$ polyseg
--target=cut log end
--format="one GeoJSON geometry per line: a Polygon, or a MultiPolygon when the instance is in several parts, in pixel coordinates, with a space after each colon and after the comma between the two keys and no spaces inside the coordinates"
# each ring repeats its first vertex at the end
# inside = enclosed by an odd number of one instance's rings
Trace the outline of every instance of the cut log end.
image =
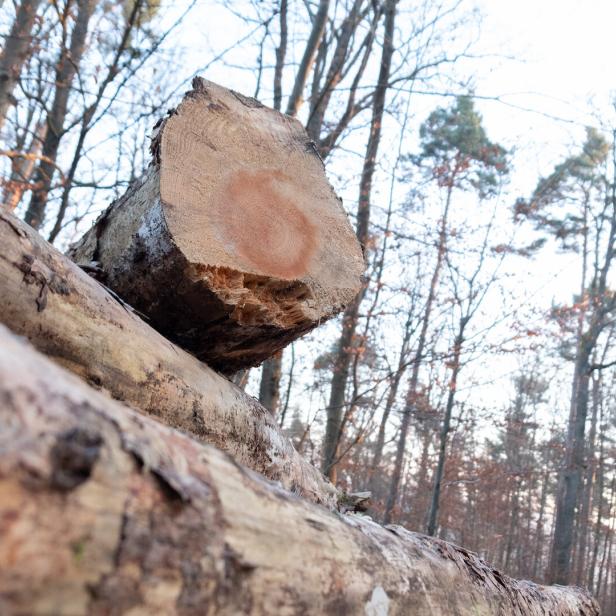
{"type": "Polygon", "coordinates": [[[152,148],[156,164],[142,183],[110,208],[70,255],[80,263],[100,262],[108,278],[107,284],[137,309],[147,315],[157,329],[226,374],[259,363],[296,338],[341,311],[359,291],[364,264],[361,250],[340,203],[325,175],[322,162],[300,123],[239,94],[198,78],[181,104],[157,129],[152,148]]]}

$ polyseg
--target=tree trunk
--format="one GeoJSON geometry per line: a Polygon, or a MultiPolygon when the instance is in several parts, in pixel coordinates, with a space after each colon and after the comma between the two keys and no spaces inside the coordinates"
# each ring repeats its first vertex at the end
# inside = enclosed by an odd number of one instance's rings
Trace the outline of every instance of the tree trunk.
{"type": "Polygon", "coordinates": [[[198,78],[180,106],[160,126],[152,144],[154,163],[144,179],[108,208],[70,254],[80,264],[98,263],[105,273],[105,284],[147,317],[159,332],[226,374],[260,363],[290,342],[339,312],[352,300],[360,288],[364,264],[359,246],[343,209],[325,175],[323,165],[299,123],[244,96],[198,78]]]}
{"type": "Polygon", "coordinates": [[[346,16],[338,29],[336,40],[336,45],[322,88],[316,79],[313,88],[313,96],[310,102],[310,111],[306,127],[308,134],[315,143],[319,143],[326,112],[329,106],[332,95],[343,77],[343,71],[349,52],[349,45],[357,31],[361,18],[360,10],[364,0],[354,0],[346,16]]]}
{"type": "Polygon", "coordinates": [[[241,463],[273,480],[281,481],[285,487],[332,508],[336,506],[336,493],[319,472],[297,453],[269,413],[250,396],[194,358],[166,340],[141,320],[131,310],[24,224],[8,214],[0,217],[0,320],[15,332],[28,338],[39,349],[90,383],[105,389],[115,398],[125,402],[171,426],[192,434],[199,440],[213,444],[234,456],[241,463]]]}
{"type": "Polygon", "coordinates": [[[49,191],[51,190],[53,177],[57,167],[56,161],[61,140],[64,134],[64,127],[68,109],[69,96],[74,78],[78,72],[80,63],[85,50],[89,24],[98,0],[77,0],[77,13],[71,37],[69,49],[63,48],[58,60],[55,78],[55,88],[54,99],[46,120],[47,128],[42,148],[42,153],[40,163],[33,176],[33,187],[31,200],[24,218],[27,223],[37,229],[41,227],[44,221],[49,191]]]}
{"type": "MultiPolygon", "coordinates": [[[[365,251],[368,244],[371,192],[376,160],[380,143],[385,101],[389,83],[389,78],[394,47],[394,34],[397,0],[387,0],[385,11],[385,32],[377,87],[375,89],[370,130],[362,171],[357,212],[356,236],[365,251]]],[[[322,461],[322,471],[335,482],[335,465],[338,446],[341,440],[340,430],[344,408],[344,400],[353,348],[353,341],[358,320],[359,308],[365,289],[345,312],[342,324],[342,331],[337,347],[327,412],[326,429],[323,446],[322,461]]]]}
{"type": "Polygon", "coordinates": [[[326,27],[330,0],[320,0],[319,5],[312,24],[312,28],[300,63],[291,94],[289,98],[286,113],[289,116],[294,117],[296,116],[303,101],[303,93],[314,59],[316,52],[326,27]]]}
{"type": "Polygon", "coordinates": [[[573,538],[577,503],[584,464],[585,442],[585,427],[588,409],[590,369],[590,357],[596,339],[592,332],[581,336],[576,360],[574,380],[575,384],[573,421],[568,439],[565,463],[562,479],[562,486],[557,503],[548,582],[565,585],[571,581],[573,538]]]}
{"type": "Polygon", "coordinates": [[[262,368],[262,374],[259,395],[259,402],[275,416],[278,412],[280,391],[280,385],[282,366],[282,352],[279,352],[271,358],[265,361],[262,368]]]}
{"type": "Polygon", "coordinates": [[[437,527],[442,481],[445,467],[447,443],[449,434],[454,403],[457,389],[457,381],[461,366],[460,362],[465,328],[468,321],[468,317],[462,317],[460,321],[458,334],[454,343],[454,349],[449,386],[444,418],[440,433],[439,444],[439,453],[432,494],[427,527],[427,534],[430,536],[435,536],[437,527]]]}
{"type": "Polygon", "coordinates": [[[383,528],[363,516],[335,514],[296,498],[245,469],[215,449],[202,445],[90,389],[0,328],[0,516],[3,540],[0,546],[0,605],[4,613],[40,615],[132,613],[157,614],[347,614],[432,616],[437,613],[513,615],[596,616],[599,610],[594,600],[581,589],[541,586],[508,578],[466,550],[395,527],[383,528]]]}
{"type": "Polygon", "coordinates": [[[377,484],[381,484],[382,478],[377,475],[381,465],[385,443],[385,434],[390,414],[396,400],[399,386],[404,370],[404,356],[401,350],[398,366],[390,385],[378,432],[373,455],[370,467],[370,474],[369,481],[370,489],[374,492],[377,488],[377,484]]]}
{"type": "Polygon", "coordinates": [[[35,22],[37,11],[41,2],[40,0],[22,0],[17,8],[16,15],[9,34],[4,40],[3,49],[0,55],[0,130],[1,130],[13,100],[12,93],[21,73],[21,69],[29,54],[32,38],[32,30],[35,22]]]}
{"type": "Polygon", "coordinates": [[[549,470],[546,469],[543,475],[541,489],[539,511],[536,524],[535,543],[532,570],[532,578],[536,580],[540,564],[543,558],[544,538],[544,518],[547,500],[549,476],[549,470]]]}
{"type": "Polygon", "coordinates": [[[282,81],[287,47],[288,33],[287,15],[288,9],[288,0],[280,0],[279,16],[280,32],[280,40],[279,45],[276,49],[276,60],[274,74],[274,109],[280,112],[282,103],[282,81]]]}
{"type": "Polygon", "coordinates": [[[583,484],[581,488],[581,504],[579,518],[578,543],[577,550],[577,563],[575,577],[575,584],[584,585],[587,572],[587,543],[590,530],[589,526],[592,495],[595,475],[595,446],[597,426],[599,399],[601,394],[599,376],[592,379],[592,408],[591,423],[587,450],[588,452],[583,484]]]}

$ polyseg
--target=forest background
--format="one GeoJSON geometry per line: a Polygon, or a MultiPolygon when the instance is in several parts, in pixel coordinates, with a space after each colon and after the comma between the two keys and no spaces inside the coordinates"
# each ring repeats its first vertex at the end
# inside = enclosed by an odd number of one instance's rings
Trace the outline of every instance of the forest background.
{"type": "Polygon", "coordinates": [[[280,356],[233,378],[270,408],[302,453],[345,489],[372,491],[372,516],[465,545],[513,576],[589,587],[607,613],[616,612],[616,411],[614,255],[616,236],[615,72],[616,42],[610,34],[616,11],[609,1],[469,2],[462,0],[197,0],[193,1],[3,0],[0,16],[3,50],[0,59],[0,177],[3,206],[21,216],[61,249],[80,236],[111,201],[121,195],[149,163],[149,139],[154,123],[178,102],[197,74],[296,116],[306,127],[364,247],[368,265],[365,289],[345,314],[287,348],[280,356]]]}

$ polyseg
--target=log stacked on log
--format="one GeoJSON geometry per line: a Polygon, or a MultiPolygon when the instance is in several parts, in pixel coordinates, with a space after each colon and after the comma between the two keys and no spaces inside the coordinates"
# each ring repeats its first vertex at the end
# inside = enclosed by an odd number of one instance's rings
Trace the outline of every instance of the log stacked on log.
{"type": "Polygon", "coordinates": [[[455,615],[597,616],[596,602],[579,588],[547,587],[509,579],[466,550],[392,526],[383,528],[361,516],[335,514],[292,495],[242,468],[230,457],[209,446],[202,445],[94,391],[35,352],[0,328],[0,587],[0,612],[4,614],[181,614],[262,615],[279,614],[455,615]]]}
{"type": "Polygon", "coordinates": [[[250,99],[198,79],[178,110],[161,125],[154,141],[155,162],[142,182],[109,208],[71,254],[115,289],[109,291],[11,215],[0,215],[0,321],[54,361],[55,365],[0,326],[0,614],[325,614],[508,615],[596,616],[596,602],[580,589],[540,586],[507,578],[464,549],[394,527],[382,528],[367,518],[333,511],[342,502],[336,489],[295,451],[266,410],[223,377],[146,324],[129,304],[146,313],[160,331],[225,372],[260,361],[294,338],[340,310],[359,288],[362,260],[360,249],[300,125],[250,99]]]}
{"type": "Polygon", "coordinates": [[[197,77],[180,106],[158,127],[152,146],[155,161],[148,174],[102,215],[91,230],[71,251],[72,258],[81,265],[97,264],[106,285],[146,316],[157,330],[216,369],[228,374],[262,362],[286,344],[339,312],[359,292],[364,264],[361,250],[340,203],[326,177],[318,153],[299,122],[251,99],[197,77]]]}
{"type": "Polygon", "coordinates": [[[114,297],[97,282],[46,242],[32,229],[9,214],[0,214],[0,320],[15,332],[28,338],[38,350],[46,354],[96,387],[102,387],[113,396],[173,427],[180,429],[233,455],[237,461],[311,500],[333,507],[336,503],[336,490],[319,472],[296,452],[288,439],[284,437],[270,413],[233,384],[161,336],[118,299],[114,297]]]}

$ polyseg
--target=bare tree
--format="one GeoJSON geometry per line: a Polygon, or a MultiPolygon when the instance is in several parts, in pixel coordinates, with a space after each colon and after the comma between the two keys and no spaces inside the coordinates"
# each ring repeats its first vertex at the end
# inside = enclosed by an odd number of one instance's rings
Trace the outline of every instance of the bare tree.
{"type": "MultiPolygon", "coordinates": [[[[394,35],[397,0],[388,0],[385,7],[384,39],[377,87],[374,94],[372,113],[368,143],[366,149],[361,177],[357,214],[356,236],[365,249],[368,243],[371,192],[376,160],[381,137],[383,117],[394,49],[394,35]]],[[[337,456],[337,448],[340,441],[340,433],[346,386],[351,358],[350,351],[358,320],[359,308],[365,291],[360,293],[356,299],[346,310],[343,316],[341,336],[338,343],[327,410],[326,431],[323,444],[322,471],[332,479],[335,479],[334,463],[337,456]]]]}
{"type": "MultiPolygon", "coordinates": [[[[71,87],[86,48],[86,42],[90,20],[97,4],[97,0],[77,0],[77,12],[68,48],[63,45],[58,58],[56,67],[54,99],[46,119],[47,130],[41,149],[41,160],[33,175],[33,188],[31,200],[24,219],[29,224],[37,229],[43,224],[48,195],[52,187],[52,181],[57,168],[57,159],[60,143],[65,131],[65,124],[71,87]]],[[[62,19],[64,25],[69,19],[71,3],[67,1],[62,19]]]]}
{"type": "Polygon", "coordinates": [[[12,94],[20,75],[22,67],[30,51],[32,40],[32,31],[40,4],[42,0],[22,0],[19,4],[9,35],[6,37],[0,59],[0,131],[3,126],[10,106],[14,101],[12,94]]]}

